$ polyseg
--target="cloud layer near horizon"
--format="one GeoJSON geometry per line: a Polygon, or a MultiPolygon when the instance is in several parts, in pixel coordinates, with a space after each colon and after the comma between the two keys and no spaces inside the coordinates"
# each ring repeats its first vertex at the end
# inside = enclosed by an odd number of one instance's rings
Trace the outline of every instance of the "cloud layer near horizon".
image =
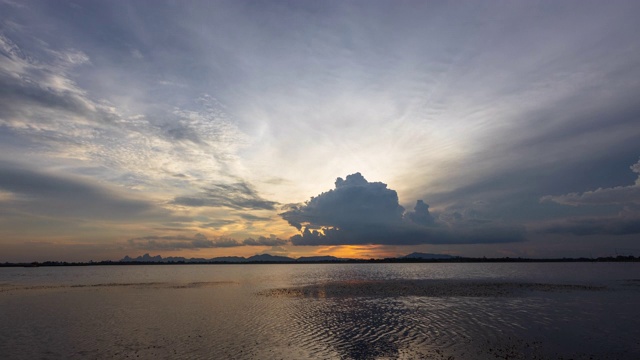
{"type": "Polygon", "coordinates": [[[396,191],[387,188],[386,184],[379,182],[369,182],[359,173],[347,175],[346,179],[338,178],[335,183],[335,188],[312,198],[303,204],[290,204],[287,210],[279,215],[302,233],[292,236],[291,241],[294,245],[343,245],[366,244],[405,245],[430,244],[462,244],[515,242],[524,240],[524,229],[519,226],[508,226],[485,219],[469,219],[457,212],[450,216],[434,217],[429,213],[429,206],[421,200],[417,201],[414,211],[405,212],[404,208],[399,205],[396,191]]]}
{"type": "Polygon", "coordinates": [[[287,244],[288,241],[277,238],[274,234],[268,237],[260,236],[256,238],[247,238],[242,241],[238,241],[231,238],[208,239],[205,235],[198,233],[192,237],[184,236],[147,236],[129,239],[128,242],[133,248],[149,250],[170,250],[193,249],[224,248],[228,248],[244,246],[279,246],[287,244]]]}

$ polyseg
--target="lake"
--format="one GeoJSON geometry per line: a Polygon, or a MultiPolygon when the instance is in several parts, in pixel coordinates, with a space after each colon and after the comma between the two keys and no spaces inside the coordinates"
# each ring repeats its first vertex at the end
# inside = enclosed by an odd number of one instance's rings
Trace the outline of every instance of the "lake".
{"type": "Polygon", "coordinates": [[[640,359],[640,263],[506,263],[414,264],[299,264],[104,266],[18,268],[0,268],[0,357],[7,359],[419,359],[557,359],[640,359]]]}

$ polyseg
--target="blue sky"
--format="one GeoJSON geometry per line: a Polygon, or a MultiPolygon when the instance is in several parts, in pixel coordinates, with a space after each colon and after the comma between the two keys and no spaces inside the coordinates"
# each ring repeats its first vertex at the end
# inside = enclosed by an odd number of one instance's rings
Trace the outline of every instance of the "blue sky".
{"type": "Polygon", "coordinates": [[[620,253],[640,255],[640,104],[639,4],[634,1],[499,2],[345,1],[186,2],[142,1],[5,1],[0,1],[0,247],[0,261],[119,259],[123,255],[155,254],[205,257],[269,253],[293,256],[328,255],[367,257],[392,256],[418,251],[474,256],[594,256],[620,253]]]}

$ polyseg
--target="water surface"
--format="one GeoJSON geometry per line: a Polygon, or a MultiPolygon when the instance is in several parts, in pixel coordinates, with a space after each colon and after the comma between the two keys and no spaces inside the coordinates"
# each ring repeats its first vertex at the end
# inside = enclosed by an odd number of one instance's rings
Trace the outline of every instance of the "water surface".
{"type": "Polygon", "coordinates": [[[79,267],[0,268],[0,354],[9,359],[49,358],[54,359],[160,358],[309,359],[406,359],[585,358],[638,359],[640,355],[640,263],[509,263],[505,264],[335,264],[97,266],[79,267]]]}

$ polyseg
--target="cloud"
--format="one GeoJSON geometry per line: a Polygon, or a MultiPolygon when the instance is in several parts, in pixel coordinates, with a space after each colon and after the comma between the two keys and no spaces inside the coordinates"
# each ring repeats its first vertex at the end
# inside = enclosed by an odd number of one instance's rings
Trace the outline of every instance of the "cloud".
{"type": "Polygon", "coordinates": [[[259,221],[267,221],[271,219],[272,218],[267,217],[257,216],[252,214],[242,213],[240,214],[238,214],[238,216],[245,220],[250,221],[258,222],[259,221]]]}
{"type": "Polygon", "coordinates": [[[633,204],[640,204],[640,161],[630,166],[631,170],[639,175],[634,184],[629,186],[620,186],[608,188],[599,188],[595,190],[582,193],[572,193],[556,196],[551,195],[543,196],[539,202],[553,202],[564,205],[576,206],[587,205],[610,205],[633,204]]]}
{"type": "Polygon", "coordinates": [[[278,203],[276,202],[263,199],[251,185],[243,181],[241,182],[226,184],[214,184],[209,186],[196,196],[183,196],[177,197],[171,202],[172,204],[192,207],[227,207],[235,209],[269,210],[273,210],[278,203]]]}
{"type": "Polygon", "coordinates": [[[153,250],[167,250],[192,249],[226,247],[234,247],[239,246],[239,243],[233,239],[221,238],[216,241],[209,240],[203,235],[199,233],[192,237],[182,236],[148,236],[129,239],[128,242],[130,246],[137,248],[153,250]]]}
{"type": "MultiPolygon", "coordinates": [[[[172,187],[172,197],[189,185],[195,192],[204,185],[199,181],[214,172],[221,178],[235,179],[236,151],[246,143],[245,136],[223,111],[224,106],[208,94],[197,95],[177,106],[163,100],[161,104],[151,104],[141,99],[133,99],[134,94],[122,93],[117,96],[86,87],[93,83],[109,85],[110,81],[102,81],[105,69],[97,67],[85,52],[72,48],[53,47],[35,35],[27,38],[15,35],[17,42],[0,32],[0,151],[23,162],[61,165],[71,160],[92,167],[99,166],[105,170],[91,175],[101,180],[150,191],[155,187],[166,193],[167,186],[172,187]],[[126,98],[125,104],[117,101],[126,98]]],[[[250,207],[264,208],[270,205],[255,199],[255,203],[243,204],[250,207]]],[[[227,203],[242,207],[241,198],[227,203]]],[[[132,87],[125,89],[136,93],[149,93],[132,87]]]]}
{"type": "Polygon", "coordinates": [[[91,182],[83,178],[60,174],[33,170],[23,166],[7,162],[0,161],[0,190],[13,195],[2,204],[6,208],[30,214],[44,214],[48,216],[59,217],[69,216],[76,218],[86,218],[106,220],[123,220],[156,216],[171,216],[168,212],[158,208],[151,202],[126,196],[111,188],[91,182]]]}
{"type": "Polygon", "coordinates": [[[629,167],[633,172],[639,174],[634,184],[629,186],[620,186],[608,188],[599,188],[595,190],[582,193],[572,193],[556,196],[549,195],[541,198],[539,202],[553,202],[563,205],[574,206],[597,205],[623,205],[624,209],[614,216],[602,216],[596,217],[592,216],[568,218],[550,222],[540,227],[539,231],[545,233],[569,233],[577,235],[593,235],[598,234],[619,235],[636,234],[640,233],[640,211],[638,205],[640,201],[640,160],[629,167]]]}
{"type": "Polygon", "coordinates": [[[201,225],[202,227],[215,228],[221,227],[232,224],[236,223],[236,220],[226,219],[213,219],[215,220],[211,220],[207,223],[201,225]]]}
{"type": "Polygon", "coordinates": [[[253,238],[248,238],[243,241],[242,245],[253,246],[270,246],[274,247],[276,246],[287,245],[288,241],[277,237],[274,235],[270,235],[270,237],[261,236],[255,239],[253,238]]]}
{"type": "Polygon", "coordinates": [[[465,219],[461,215],[448,217],[447,221],[437,219],[430,214],[428,205],[419,199],[413,211],[405,212],[404,208],[399,205],[396,191],[387,188],[386,184],[379,182],[368,182],[359,172],[346,177],[346,179],[338,178],[335,183],[335,188],[312,198],[304,204],[289,204],[287,210],[279,215],[299,230],[300,234],[292,236],[291,240],[294,245],[384,244],[404,245],[425,244],[447,244],[498,243],[524,240],[523,228],[516,226],[509,226],[484,219],[465,219]]]}
{"type": "MultiPolygon", "coordinates": [[[[82,52],[74,49],[59,50],[45,49],[48,56],[46,61],[36,60],[24,53],[20,47],[0,32],[0,101],[0,123],[18,127],[31,125],[35,128],[44,129],[51,129],[51,124],[64,118],[68,120],[72,117],[74,122],[93,121],[108,123],[116,122],[116,115],[111,107],[91,100],[87,96],[86,92],[82,89],[68,76],[76,67],[90,63],[88,56],[82,52]],[[20,119],[30,119],[27,122],[20,119]],[[38,124],[33,123],[37,118],[38,124]]],[[[62,122],[58,126],[70,126],[62,122]]]]}
{"type": "Polygon", "coordinates": [[[612,235],[617,235],[640,234],[640,212],[638,209],[626,208],[615,216],[585,217],[568,218],[551,222],[540,227],[538,231],[542,233],[568,233],[576,235],[595,235],[599,234],[612,235]]]}
{"type": "Polygon", "coordinates": [[[401,224],[404,208],[398,204],[398,197],[395,191],[387,189],[387,185],[380,182],[368,183],[359,172],[346,177],[346,179],[338,178],[335,183],[335,188],[312,198],[303,205],[290,205],[290,209],[280,215],[293,226],[300,230],[303,225],[313,228],[327,226],[342,228],[371,226],[378,224],[401,224]]]}
{"type": "MultiPolygon", "coordinates": [[[[248,208],[261,217],[280,203],[298,202],[331,187],[330,173],[349,174],[354,167],[374,179],[387,179],[401,195],[404,214],[381,214],[373,226],[363,221],[366,211],[343,224],[323,213],[322,223],[303,211],[290,214],[289,221],[311,231],[337,228],[341,235],[367,242],[366,231],[380,231],[380,237],[409,233],[417,239],[461,240],[457,232],[506,227],[493,218],[527,221],[550,216],[538,202],[540,195],[609,188],[628,182],[615,182],[619,174],[601,166],[594,179],[576,168],[588,162],[596,167],[620,156],[636,156],[639,145],[637,83],[638,61],[638,1],[609,7],[593,2],[580,7],[532,2],[508,8],[497,3],[474,7],[425,4],[393,8],[349,2],[326,3],[313,9],[301,2],[284,7],[274,2],[250,8],[238,2],[220,2],[215,6],[154,4],[152,17],[145,2],[128,3],[126,17],[117,9],[123,5],[110,1],[83,7],[29,1],[27,10],[6,6],[0,12],[4,39],[0,56],[0,155],[35,169],[66,169],[98,166],[104,169],[84,176],[92,177],[96,188],[111,183],[121,199],[123,187],[166,205],[173,201],[184,208],[169,207],[195,217],[190,221],[219,227],[234,221],[237,234],[252,221],[236,214],[248,208]],[[258,196],[225,196],[226,189],[211,197],[207,192],[208,183],[236,184],[239,180],[256,186],[258,196]],[[472,216],[462,210],[479,199],[492,201],[491,215],[472,216]],[[425,199],[433,207],[417,206],[403,199],[425,199]],[[460,216],[440,212],[446,207],[459,210],[460,216]]],[[[4,189],[0,201],[18,204],[22,195],[4,189]]],[[[40,202],[38,211],[52,211],[63,202],[40,202]]],[[[397,239],[407,241],[413,237],[405,234],[397,239]]]]}
{"type": "Polygon", "coordinates": [[[159,236],[155,235],[133,238],[128,240],[129,245],[136,248],[151,250],[170,250],[191,249],[224,248],[246,246],[278,246],[288,244],[288,241],[278,238],[274,235],[268,237],[260,236],[256,238],[250,238],[240,241],[226,237],[218,237],[214,239],[209,239],[202,234],[198,233],[192,237],[186,236],[159,236]]]}
{"type": "Polygon", "coordinates": [[[405,214],[405,218],[412,223],[424,225],[426,226],[434,224],[435,220],[429,212],[429,206],[422,200],[417,200],[416,205],[413,212],[408,212],[405,214]]]}

